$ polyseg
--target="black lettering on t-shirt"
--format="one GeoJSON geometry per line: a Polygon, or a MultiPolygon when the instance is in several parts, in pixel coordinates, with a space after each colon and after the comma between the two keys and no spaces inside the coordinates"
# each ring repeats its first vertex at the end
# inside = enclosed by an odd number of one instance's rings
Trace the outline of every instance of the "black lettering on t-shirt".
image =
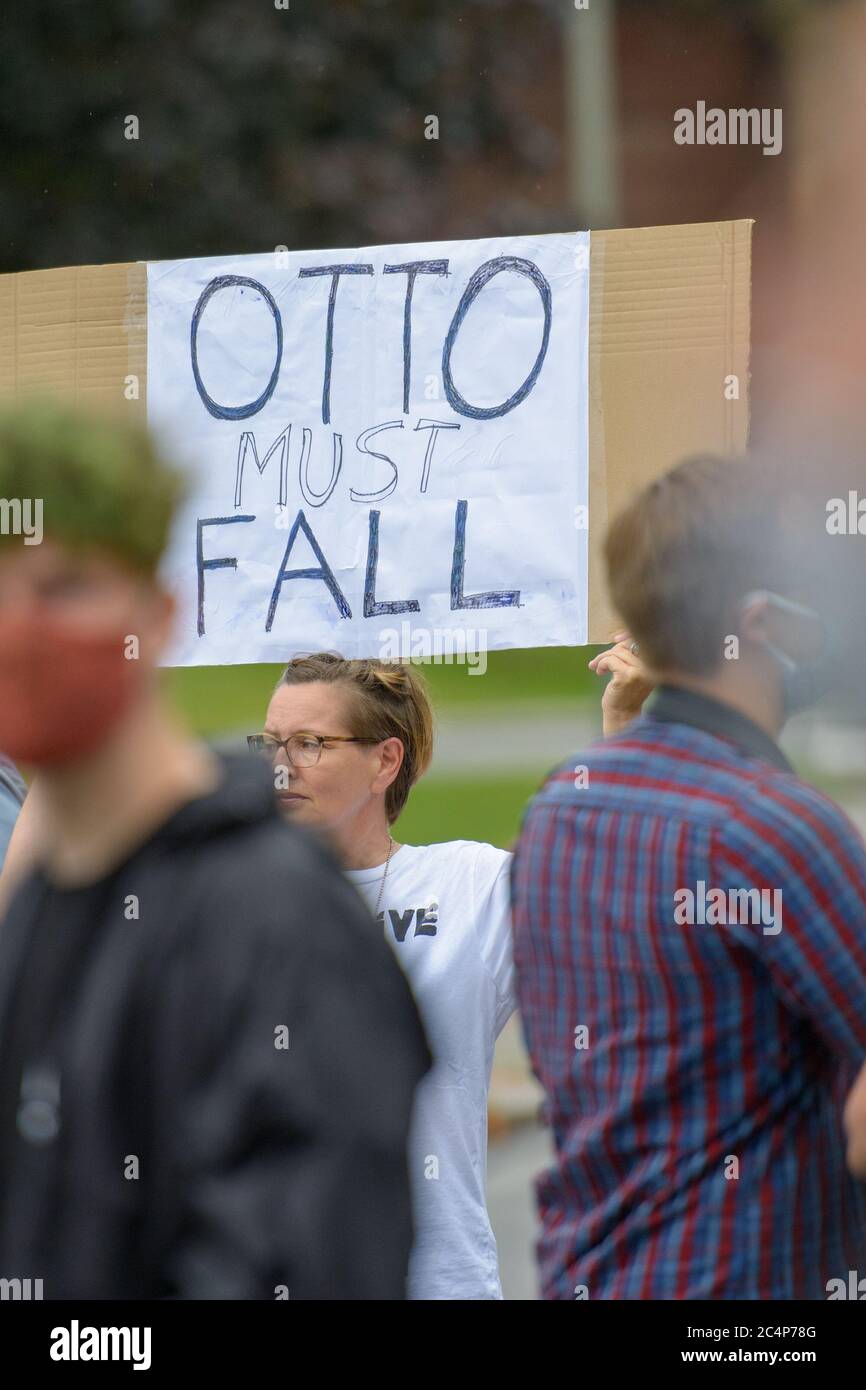
{"type": "Polygon", "coordinates": [[[436,914],[431,912],[426,908],[418,908],[416,911],[416,920],[415,937],[420,936],[435,936],[437,932],[437,926],[438,918],[436,914]]]}
{"type": "Polygon", "coordinates": [[[389,909],[389,915],[396,940],[402,943],[405,939],[410,925],[415,914],[415,909],[411,908],[402,913],[394,909],[389,909]]]}

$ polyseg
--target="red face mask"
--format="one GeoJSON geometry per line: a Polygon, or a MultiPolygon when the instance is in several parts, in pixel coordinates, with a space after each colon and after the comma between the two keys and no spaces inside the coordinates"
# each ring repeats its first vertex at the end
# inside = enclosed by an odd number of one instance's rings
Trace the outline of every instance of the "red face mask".
{"type": "Polygon", "coordinates": [[[67,624],[41,617],[35,624],[15,617],[0,618],[0,749],[15,761],[45,767],[65,764],[86,755],[104,741],[129,705],[138,687],[138,661],[125,658],[125,634],[73,634],[67,624]]]}

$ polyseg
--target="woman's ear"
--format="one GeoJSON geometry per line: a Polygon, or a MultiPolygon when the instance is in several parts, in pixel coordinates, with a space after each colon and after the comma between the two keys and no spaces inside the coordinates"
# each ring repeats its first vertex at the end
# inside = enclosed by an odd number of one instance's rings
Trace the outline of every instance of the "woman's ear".
{"type": "Polygon", "coordinates": [[[377,750],[380,761],[380,767],[373,783],[373,790],[383,792],[394,782],[404,761],[405,753],[404,746],[401,740],[395,736],[382,741],[377,750]]]}

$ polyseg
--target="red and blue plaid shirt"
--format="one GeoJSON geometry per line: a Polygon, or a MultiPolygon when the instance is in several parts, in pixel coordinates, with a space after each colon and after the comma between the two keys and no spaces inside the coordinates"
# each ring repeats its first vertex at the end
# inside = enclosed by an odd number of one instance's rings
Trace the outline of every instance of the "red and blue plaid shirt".
{"type": "Polygon", "coordinates": [[[795,777],[777,746],[748,720],[718,703],[667,687],[648,716],[554,772],[527,812],[512,872],[517,989],[532,1065],[545,1091],[556,1151],[554,1167],[538,1179],[542,1292],[546,1298],[827,1298],[827,1280],[866,1273],[866,1191],[846,1171],[841,1111],[845,1093],[866,1054],[866,849],[852,824],[830,800],[795,777]],[[754,921],[676,925],[675,893],[704,890],[781,889],[781,930],[773,933],[754,921]]]}

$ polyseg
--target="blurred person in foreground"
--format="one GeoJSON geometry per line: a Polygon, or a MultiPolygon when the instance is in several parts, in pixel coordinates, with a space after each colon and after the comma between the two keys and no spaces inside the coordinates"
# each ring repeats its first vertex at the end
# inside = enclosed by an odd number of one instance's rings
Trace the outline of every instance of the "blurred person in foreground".
{"type": "Polygon", "coordinates": [[[706,458],[688,461],[651,485],[616,519],[607,541],[611,595],[660,686],[654,704],[628,730],[568,760],[548,781],[528,811],[514,861],[513,898],[517,991],[534,1069],[544,1088],[557,1157],[537,1187],[542,1226],[539,1250],[544,1295],[549,1298],[823,1299],[829,1284],[866,1259],[866,1194],[846,1170],[842,1110],[846,1090],[866,1054],[866,848],[841,809],[796,778],[776,740],[787,714],[815,698],[839,662],[819,614],[796,602],[793,561],[777,546],[776,498],[749,462],[706,458]]]}
{"type": "Polygon", "coordinates": [[[220,758],[178,729],[159,697],[157,664],[170,635],[174,606],[156,571],[182,485],[143,430],[43,400],[0,412],[0,495],[43,498],[45,540],[37,547],[0,537],[0,748],[38,771],[38,836],[28,827],[35,863],[14,889],[0,932],[0,1276],[43,1279],[45,1298],[403,1298],[411,1238],[406,1144],[414,1090],[430,1060],[410,991],[385,943],[325,848],[279,818],[269,773],[250,757],[220,758]]]}

